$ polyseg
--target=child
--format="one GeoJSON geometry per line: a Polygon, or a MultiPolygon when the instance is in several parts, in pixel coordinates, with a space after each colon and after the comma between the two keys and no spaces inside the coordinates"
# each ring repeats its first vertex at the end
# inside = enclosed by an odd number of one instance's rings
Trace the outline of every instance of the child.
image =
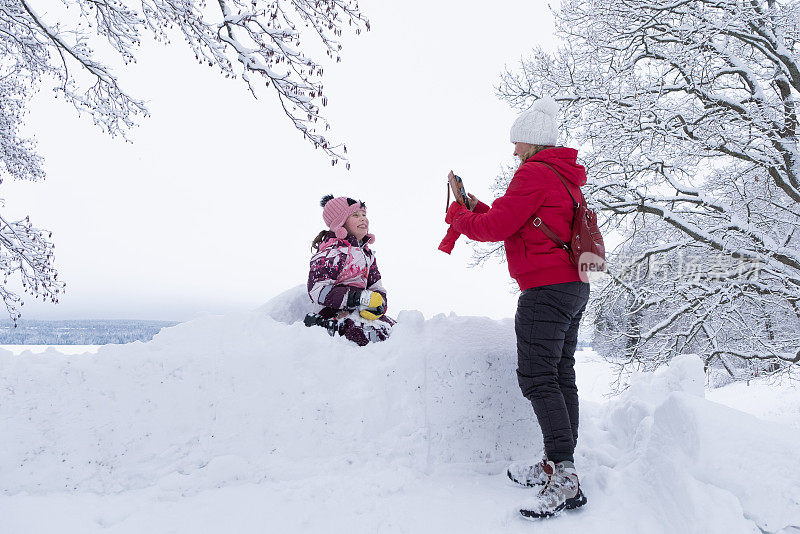
{"type": "Polygon", "coordinates": [[[326,327],[331,335],[339,334],[361,346],[388,338],[395,321],[384,315],[387,308],[386,294],[373,252],[369,249],[368,244],[374,242],[374,236],[370,233],[365,204],[352,198],[327,195],[321,201],[324,222],[330,229],[321,231],[312,243],[312,251],[316,251],[311,258],[307,288],[310,298],[318,307],[316,313],[308,314],[305,320],[306,326],[318,325],[326,327]]]}

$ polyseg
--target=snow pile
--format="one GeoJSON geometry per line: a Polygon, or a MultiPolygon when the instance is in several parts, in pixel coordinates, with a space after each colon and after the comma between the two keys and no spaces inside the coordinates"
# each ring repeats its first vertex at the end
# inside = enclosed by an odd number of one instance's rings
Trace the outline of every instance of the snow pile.
{"type": "Polygon", "coordinates": [[[513,324],[481,318],[438,317],[425,322],[418,312],[402,312],[391,342],[360,348],[342,338],[331,338],[322,328],[306,328],[300,321],[308,304],[295,289],[257,313],[204,318],[163,330],[152,342],[103,347],[94,355],[68,356],[52,353],[16,357],[5,351],[0,356],[0,419],[12,422],[0,444],[4,493],[74,490],[107,493],[145,487],[157,483],[186,481],[180,491],[201,490],[233,482],[308,476],[323,466],[326,470],[355,463],[389,462],[425,470],[433,463],[502,460],[538,451],[536,427],[515,428],[514,421],[531,419],[531,406],[516,393],[513,324]]]}
{"type": "MultiPolygon", "coordinates": [[[[115,500],[126,494],[156,501],[194,498],[237,491],[236,503],[260,493],[275,510],[307,510],[302,531],[334,530],[338,523],[356,531],[433,531],[446,525],[473,533],[516,525],[515,506],[530,494],[504,485],[502,472],[506,461],[541,457],[541,440],[529,402],[521,398],[515,376],[515,344],[512,321],[440,315],[426,321],[419,312],[401,312],[391,340],[362,348],[301,323],[308,297],[297,287],[253,313],[200,319],[161,331],[151,342],[101,348],[96,354],[66,356],[53,352],[16,356],[0,350],[0,476],[3,499],[12,499],[16,510],[54,502],[58,495],[96,493],[115,500]],[[450,502],[446,510],[429,509],[431,499],[450,502]],[[403,514],[402,527],[392,523],[389,508],[403,514]],[[307,501],[313,500],[316,512],[308,512],[307,501]]],[[[558,521],[566,528],[589,528],[593,532],[775,532],[800,522],[800,433],[703,399],[703,368],[697,357],[683,357],[661,372],[637,376],[626,393],[607,403],[584,402],[576,462],[591,505],[558,521]]],[[[297,530],[298,520],[284,514],[252,523],[297,530]]],[[[129,531],[185,531],[141,523],[129,531]]],[[[96,520],[103,529],[110,524],[105,516],[96,520]]]]}
{"type": "Polygon", "coordinates": [[[644,532],[665,531],[665,521],[676,532],[766,532],[776,532],[793,525],[800,528],[800,452],[795,445],[800,436],[797,430],[760,420],[752,416],[703,399],[703,362],[693,355],[674,359],[669,368],[655,373],[635,376],[629,389],[618,398],[602,406],[592,406],[583,412],[583,439],[577,461],[589,474],[582,480],[588,492],[603,494],[603,513],[634,516],[644,532]],[[640,513],[647,507],[649,514],[640,513]]]}

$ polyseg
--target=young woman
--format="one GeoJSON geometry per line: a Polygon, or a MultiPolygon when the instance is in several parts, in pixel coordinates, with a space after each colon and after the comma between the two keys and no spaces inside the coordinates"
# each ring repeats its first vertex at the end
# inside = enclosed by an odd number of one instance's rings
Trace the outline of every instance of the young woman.
{"type": "Polygon", "coordinates": [[[339,334],[361,346],[373,342],[387,339],[395,322],[385,315],[387,307],[386,294],[374,255],[368,245],[374,241],[374,236],[370,233],[365,204],[351,198],[328,195],[322,198],[323,219],[328,228],[320,232],[312,243],[312,255],[307,286],[309,295],[318,308],[307,316],[305,322],[307,326],[317,325],[326,327],[331,335],[339,334]]]}
{"type": "Polygon", "coordinates": [[[577,267],[570,262],[567,252],[546,235],[540,227],[542,220],[564,242],[569,242],[573,217],[573,198],[583,202],[580,188],[586,181],[585,169],[576,163],[577,150],[555,146],[558,133],[556,117],[558,105],[552,98],[543,98],[518,117],[511,129],[511,141],[520,163],[505,193],[489,207],[471,196],[469,200],[472,210],[454,202],[447,211],[446,222],[451,225],[443,250],[452,246],[453,237],[461,233],[473,240],[491,242],[504,241],[509,271],[521,289],[515,320],[518,358],[518,381],[524,396],[530,400],[543,434],[545,458],[536,465],[511,465],[508,476],[522,485],[540,488],[536,497],[521,513],[526,517],[543,517],[586,504],[574,465],[574,452],[578,434],[579,407],[574,367],[579,324],[589,296],[589,284],[581,281],[577,267]]]}

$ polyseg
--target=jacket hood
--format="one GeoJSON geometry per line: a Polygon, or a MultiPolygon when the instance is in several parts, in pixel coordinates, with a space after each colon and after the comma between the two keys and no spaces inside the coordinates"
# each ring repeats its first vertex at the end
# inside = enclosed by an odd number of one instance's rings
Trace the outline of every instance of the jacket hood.
{"type": "Polygon", "coordinates": [[[561,147],[555,147],[542,150],[527,160],[526,163],[531,162],[542,162],[550,165],[563,175],[565,179],[577,186],[583,186],[586,182],[586,172],[584,166],[577,163],[577,150],[571,148],[561,147]]]}

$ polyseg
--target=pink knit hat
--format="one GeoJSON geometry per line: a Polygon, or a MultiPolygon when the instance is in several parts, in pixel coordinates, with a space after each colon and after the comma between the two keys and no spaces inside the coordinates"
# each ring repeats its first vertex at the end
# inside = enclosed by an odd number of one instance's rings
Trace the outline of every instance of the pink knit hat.
{"type": "MultiPolygon", "coordinates": [[[[345,221],[354,213],[361,209],[366,210],[365,204],[361,202],[348,197],[338,197],[334,198],[332,195],[325,195],[320,202],[323,209],[323,220],[330,230],[334,232],[337,238],[344,239],[348,233],[344,226],[345,221]]],[[[374,242],[374,235],[368,233],[365,237],[368,244],[374,242]]]]}

